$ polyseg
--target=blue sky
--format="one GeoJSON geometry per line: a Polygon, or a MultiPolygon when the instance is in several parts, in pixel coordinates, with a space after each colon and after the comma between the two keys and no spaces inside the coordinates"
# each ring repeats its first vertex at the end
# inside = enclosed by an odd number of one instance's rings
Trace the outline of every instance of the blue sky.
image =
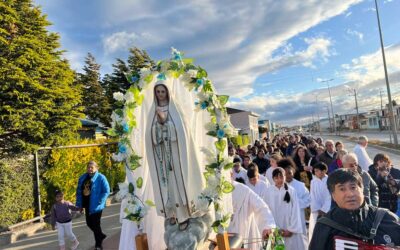
{"type": "MultiPolygon", "coordinates": [[[[198,0],[194,1],[152,0],[143,1],[123,0],[89,0],[85,1],[71,0],[35,0],[53,24],[49,29],[60,34],[62,47],[73,68],[81,70],[87,52],[91,52],[102,66],[102,74],[111,72],[111,65],[117,57],[126,58],[128,47],[136,46],[144,49],[156,60],[168,58],[172,46],[182,51],[207,70],[219,93],[231,95],[229,106],[253,111],[268,119],[286,125],[301,124],[311,121],[311,116],[327,117],[326,106],[329,102],[329,95],[323,80],[332,79],[329,83],[331,87],[334,113],[342,114],[354,112],[354,100],[348,93],[344,84],[357,89],[361,111],[380,107],[379,88],[386,92],[374,2],[370,0],[349,0],[333,1],[329,0],[309,1],[291,0],[227,1],[198,0]]],[[[391,85],[394,98],[400,100],[400,0],[378,0],[391,85]]]]}

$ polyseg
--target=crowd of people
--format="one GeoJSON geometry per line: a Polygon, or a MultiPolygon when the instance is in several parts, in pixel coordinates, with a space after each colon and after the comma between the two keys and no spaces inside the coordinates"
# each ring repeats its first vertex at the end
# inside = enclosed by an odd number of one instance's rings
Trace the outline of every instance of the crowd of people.
{"type": "Polygon", "coordinates": [[[228,231],[240,234],[249,249],[260,249],[260,245],[255,244],[251,239],[265,237],[273,227],[278,228],[284,239],[285,249],[333,249],[335,236],[347,237],[378,245],[400,246],[399,198],[400,182],[400,170],[393,167],[391,160],[387,154],[379,153],[371,159],[366,150],[369,138],[360,135],[356,146],[349,150],[343,142],[303,136],[299,134],[292,135],[280,135],[255,141],[254,145],[249,145],[245,148],[229,144],[228,154],[233,158],[232,178],[236,181],[233,197],[234,214],[232,220],[232,225],[244,225],[239,231],[232,226],[228,231]],[[251,197],[243,200],[243,196],[251,197]]]}

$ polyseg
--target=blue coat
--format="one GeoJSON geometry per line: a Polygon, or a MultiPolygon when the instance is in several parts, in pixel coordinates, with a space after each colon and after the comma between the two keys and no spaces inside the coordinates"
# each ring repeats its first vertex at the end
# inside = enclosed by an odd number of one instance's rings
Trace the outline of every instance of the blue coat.
{"type": "MultiPolygon", "coordinates": [[[[110,187],[108,182],[105,176],[97,171],[96,172],[91,179],[91,191],[89,205],[89,214],[100,212],[104,209],[106,204],[106,200],[110,193],[110,187]]],[[[76,193],[76,207],[82,207],[83,202],[82,187],[84,180],[87,178],[88,174],[86,173],[79,178],[78,185],[76,193]]]]}

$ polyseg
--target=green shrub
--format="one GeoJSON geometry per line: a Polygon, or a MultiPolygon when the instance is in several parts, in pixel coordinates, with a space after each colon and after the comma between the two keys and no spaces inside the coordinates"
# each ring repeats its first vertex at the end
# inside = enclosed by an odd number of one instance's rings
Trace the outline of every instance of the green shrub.
{"type": "Polygon", "coordinates": [[[32,212],[34,209],[34,171],[33,160],[30,160],[28,156],[11,159],[7,158],[1,160],[0,165],[0,231],[3,229],[24,219],[33,217],[32,212]]]}

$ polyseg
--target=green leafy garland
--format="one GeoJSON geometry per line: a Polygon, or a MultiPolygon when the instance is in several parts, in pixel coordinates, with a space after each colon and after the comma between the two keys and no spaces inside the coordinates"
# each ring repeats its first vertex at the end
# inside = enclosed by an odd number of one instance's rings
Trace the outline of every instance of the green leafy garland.
{"type": "MultiPolygon", "coordinates": [[[[221,232],[229,226],[230,214],[223,214],[223,209],[221,203],[222,195],[232,192],[234,188],[230,181],[225,179],[221,174],[223,170],[228,170],[233,167],[232,159],[228,158],[224,158],[224,153],[227,147],[227,138],[235,136],[235,131],[229,120],[225,106],[230,96],[215,94],[215,89],[205,70],[199,66],[193,65],[193,59],[188,58],[184,58],[182,53],[172,47],[172,58],[168,60],[159,61],[155,68],[144,68],[138,73],[127,74],[126,77],[131,85],[126,93],[118,92],[114,94],[114,98],[118,107],[112,114],[112,128],[107,131],[108,135],[119,138],[119,153],[113,155],[113,159],[120,162],[124,161],[127,167],[133,171],[140,167],[141,156],[137,155],[131,146],[129,136],[136,127],[137,122],[133,112],[140,107],[144,98],[142,91],[156,78],[159,80],[165,80],[171,77],[176,78],[180,78],[189,91],[195,91],[198,98],[195,103],[197,113],[207,111],[210,115],[211,119],[206,125],[207,134],[216,138],[214,150],[206,149],[202,149],[207,157],[208,163],[205,167],[204,176],[206,180],[206,187],[202,192],[196,203],[196,209],[202,210],[208,208],[213,202],[216,215],[216,221],[212,224],[212,228],[217,232],[221,232]]],[[[149,209],[149,202],[140,202],[133,200],[132,204],[139,206],[136,210],[132,208],[131,210],[140,211],[149,209]]],[[[139,223],[143,218],[146,213],[136,213],[131,216],[128,213],[127,219],[132,218],[139,223]]],[[[135,176],[136,187],[140,189],[143,185],[143,179],[139,176],[135,176]]],[[[137,200],[134,188],[129,194],[137,200]]],[[[134,185],[130,185],[131,190],[134,185]]]]}

